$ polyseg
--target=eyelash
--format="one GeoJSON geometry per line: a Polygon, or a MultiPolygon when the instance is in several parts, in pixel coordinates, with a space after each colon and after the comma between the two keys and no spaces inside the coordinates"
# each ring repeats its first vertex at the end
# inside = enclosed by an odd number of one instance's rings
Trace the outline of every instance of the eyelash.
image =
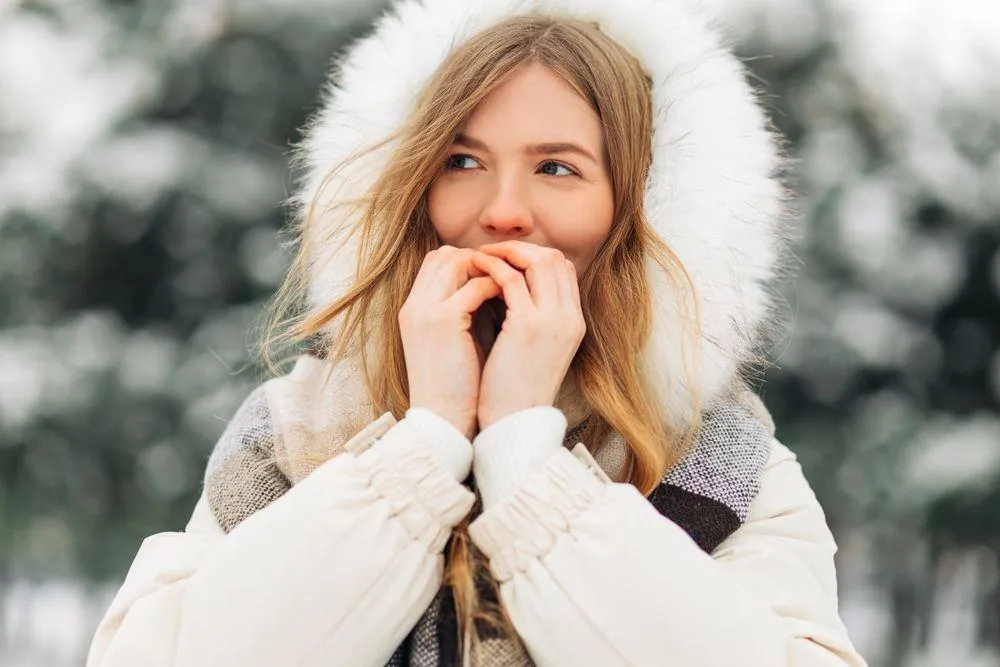
{"type": "MultiPolygon", "coordinates": [[[[468,170],[452,166],[452,161],[458,158],[468,158],[473,160],[477,160],[473,156],[466,154],[452,154],[445,159],[445,169],[453,171],[466,171],[468,170]]],[[[555,164],[568,170],[571,174],[558,176],[550,174],[545,174],[556,178],[565,178],[571,176],[579,176],[578,172],[571,167],[561,162],[553,160],[546,160],[542,165],[551,164],[555,164]]]]}

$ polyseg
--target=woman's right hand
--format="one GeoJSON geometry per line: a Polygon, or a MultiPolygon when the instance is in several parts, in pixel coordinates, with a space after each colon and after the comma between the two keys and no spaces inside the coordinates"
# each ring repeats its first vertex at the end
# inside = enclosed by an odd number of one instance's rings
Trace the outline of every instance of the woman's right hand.
{"type": "Polygon", "coordinates": [[[475,433],[481,372],[483,359],[471,332],[473,314],[486,300],[501,295],[501,289],[493,280],[471,264],[473,250],[442,246],[426,255],[398,317],[407,371],[411,407],[426,407],[451,423],[470,440],[475,433]]]}

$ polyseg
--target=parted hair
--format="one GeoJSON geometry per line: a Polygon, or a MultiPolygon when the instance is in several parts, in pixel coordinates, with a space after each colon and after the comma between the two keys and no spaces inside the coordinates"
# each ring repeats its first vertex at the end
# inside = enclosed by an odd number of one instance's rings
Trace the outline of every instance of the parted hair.
{"type": "MultiPolygon", "coordinates": [[[[352,232],[358,240],[358,268],[354,284],[338,299],[304,308],[311,244],[321,242],[338,209],[313,206],[297,220],[298,255],[269,309],[269,319],[263,343],[265,360],[280,342],[317,340],[332,363],[352,353],[360,356],[367,389],[376,415],[389,411],[400,419],[409,407],[408,384],[398,318],[425,255],[439,244],[426,207],[426,192],[444,166],[454,137],[471,112],[515,71],[538,63],[561,77],[595,112],[601,124],[614,201],[614,217],[610,232],[580,280],[581,307],[588,330],[571,364],[587,418],[580,439],[593,451],[613,429],[628,445],[625,479],[646,495],[656,486],[664,472],[684,456],[698,428],[697,420],[683,425],[667,424],[666,412],[644,382],[640,352],[652,329],[653,303],[646,260],[667,276],[678,309],[691,324],[683,343],[693,376],[698,342],[698,317],[692,282],[677,257],[646,221],[643,204],[652,148],[651,82],[636,58],[593,23],[530,14],[503,20],[454,47],[422,90],[411,115],[398,131],[370,149],[374,150],[396,141],[393,156],[368,192],[351,203],[357,212],[352,232]]],[[[447,552],[446,583],[452,587],[461,637],[475,645],[481,632],[504,632],[515,637],[484,558],[468,538],[467,525],[478,511],[478,507],[454,530],[447,552]]],[[[684,406],[684,413],[699,416],[698,405],[684,406]]]]}

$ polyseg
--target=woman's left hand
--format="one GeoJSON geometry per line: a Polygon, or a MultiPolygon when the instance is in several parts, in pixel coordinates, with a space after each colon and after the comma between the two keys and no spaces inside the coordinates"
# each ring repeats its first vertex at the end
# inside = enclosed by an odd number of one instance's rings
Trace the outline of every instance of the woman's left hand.
{"type": "Polygon", "coordinates": [[[560,251],[521,241],[507,241],[483,246],[473,255],[472,264],[490,276],[502,289],[507,311],[501,329],[488,356],[482,373],[478,409],[479,429],[483,429],[509,414],[532,407],[553,405],[563,380],[585,334],[586,326],[582,311],[575,267],[560,251]]]}

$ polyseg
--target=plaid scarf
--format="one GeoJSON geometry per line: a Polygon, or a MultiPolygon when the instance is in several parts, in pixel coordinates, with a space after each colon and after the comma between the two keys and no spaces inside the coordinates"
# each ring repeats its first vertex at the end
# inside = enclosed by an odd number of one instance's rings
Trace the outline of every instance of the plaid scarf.
{"type": "MultiPolygon", "coordinates": [[[[267,381],[250,394],[228,425],[210,457],[205,478],[206,494],[214,516],[228,533],[246,517],[268,505],[325,461],[343,452],[343,445],[372,419],[371,405],[356,399],[364,395],[358,368],[345,364],[334,368],[318,358],[303,356],[289,375],[267,381]]],[[[741,526],[759,489],[760,477],[769,454],[774,425],[759,398],[741,385],[704,413],[697,439],[684,458],[665,475],[647,499],[663,516],[682,527],[707,554],[741,526]]],[[[448,588],[444,586],[392,657],[386,667],[435,667],[461,664],[454,604],[448,588]]],[[[483,639],[473,660],[477,667],[526,667],[533,664],[518,643],[504,637],[483,639]]],[[[627,444],[613,431],[594,453],[594,458],[611,479],[620,479],[626,463],[627,444]]],[[[574,447],[586,422],[568,430],[563,445],[574,447]]]]}

